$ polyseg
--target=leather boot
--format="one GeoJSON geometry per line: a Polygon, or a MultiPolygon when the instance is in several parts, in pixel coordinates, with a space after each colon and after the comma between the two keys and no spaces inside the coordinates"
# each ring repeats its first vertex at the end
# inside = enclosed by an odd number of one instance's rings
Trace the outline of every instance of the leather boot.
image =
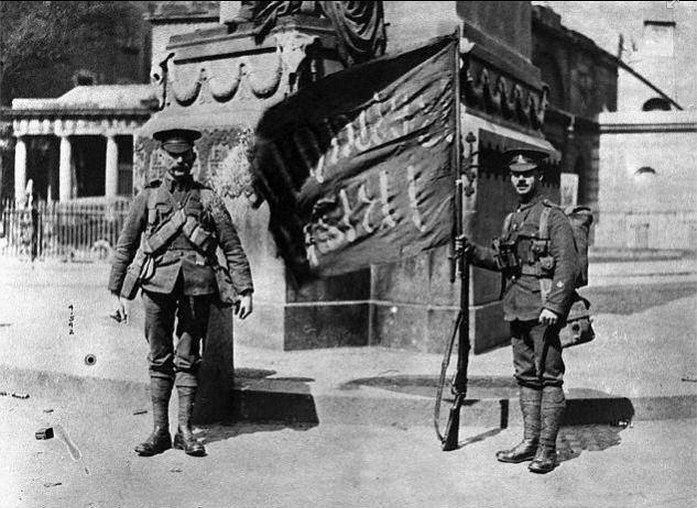
{"type": "Polygon", "coordinates": [[[524,427],[524,437],[522,442],[510,449],[497,452],[496,457],[498,461],[509,463],[519,463],[532,459],[537,450],[540,433],[540,411],[542,394],[542,390],[521,386],[519,392],[520,404],[523,417],[524,427]]]}
{"type": "Polygon", "coordinates": [[[540,442],[535,456],[529,466],[529,470],[534,473],[543,474],[547,473],[553,470],[557,464],[556,441],[561,421],[565,406],[565,400],[563,389],[557,386],[545,386],[543,389],[541,415],[541,425],[540,442]]]}
{"type": "Polygon", "coordinates": [[[183,450],[187,454],[193,456],[202,456],[206,455],[205,447],[196,438],[193,433],[191,426],[191,422],[196,391],[196,387],[177,387],[179,399],[179,405],[178,428],[174,438],[174,448],[183,450]]]}
{"type": "Polygon", "coordinates": [[[162,429],[156,426],[153,431],[147,439],[142,443],[138,444],[135,448],[136,453],[141,456],[151,456],[162,453],[172,447],[172,440],[168,429],[162,429]]]}
{"type": "Polygon", "coordinates": [[[151,398],[153,409],[154,430],[146,440],[135,447],[135,452],[142,456],[152,456],[163,452],[172,447],[172,442],[169,430],[168,407],[172,389],[172,380],[165,378],[152,377],[151,380],[151,398]]]}

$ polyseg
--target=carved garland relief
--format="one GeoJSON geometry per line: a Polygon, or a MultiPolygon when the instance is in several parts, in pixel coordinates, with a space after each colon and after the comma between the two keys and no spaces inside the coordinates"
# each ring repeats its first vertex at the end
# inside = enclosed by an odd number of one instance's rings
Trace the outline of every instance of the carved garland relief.
{"type": "Polygon", "coordinates": [[[320,38],[293,31],[281,31],[275,35],[276,41],[276,51],[272,54],[245,56],[232,60],[211,61],[206,63],[175,65],[172,60],[173,54],[168,55],[152,72],[151,77],[154,84],[158,85],[160,96],[160,108],[173,105],[172,100],[177,104],[185,107],[191,105],[197,100],[201,103],[215,101],[223,104],[236,96],[241,84],[245,83],[256,98],[269,98],[281,89],[285,94],[294,91],[298,70],[307,56],[307,49],[320,38]]]}
{"type": "Polygon", "coordinates": [[[463,93],[466,104],[489,113],[499,114],[505,119],[514,121],[538,131],[543,125],[545,112],[548,102],[548,89],[544,88],[541,93],[523,86],[509,78],[472,61],[466,57],[462,78],[463,88],[463,93]]]}

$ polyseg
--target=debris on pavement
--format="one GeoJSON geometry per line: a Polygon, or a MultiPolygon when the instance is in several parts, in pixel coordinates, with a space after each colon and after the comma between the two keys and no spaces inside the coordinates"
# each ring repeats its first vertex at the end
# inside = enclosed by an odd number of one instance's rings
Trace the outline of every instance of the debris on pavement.
{"type": "Polygon", "coordinates": [[[44,428],[40,428],[40,429],[36,431],[35,436],[37,440],[45,440],[52,439],[54,436],[53,428],[51,427],[46,427],[44,428]]]}
{"type": "Polygon", "coordinates": [[[51,413],[55,410],[51,408],[47,408],[49,409],[43,409],[43,412],[46,413],[51,413]]]}
{"type": "Polygon", "coordinates": [[[48,488],[62,485],[62,482],[45,482],[43,485],[48,488]]]}
{"type": "Polygon", "coordinates": [[[176,467],[172,468],[168,471],[175,473],[180,473],[184,471],[180,468],[176,467]]]}
{"type": "Polygon", "coordinates": [[[681,380],[681,381],[686,382],[697,382],[697,378],[695,377],[683,377],[681,380]]]}
{"type": "Polygon", "coordinates": [[[12,397],[20,399],[27,399],[30,397],[29,394],[25,394],[15,393],[13,392],[11,395],[12,397]]]}
{"type": "Polygon", "coordinates": [[[146,410],[138,410],[133,412],[133,415],[138,415],[147,414],[148,411],[146,410]]]}

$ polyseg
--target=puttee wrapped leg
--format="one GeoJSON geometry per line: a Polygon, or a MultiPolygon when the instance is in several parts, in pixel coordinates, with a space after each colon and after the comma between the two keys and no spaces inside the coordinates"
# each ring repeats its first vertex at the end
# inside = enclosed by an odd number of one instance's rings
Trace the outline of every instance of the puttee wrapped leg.
{"type": "Polygon", "coordinates": [[[535,456],[529,466],[531,472],[542,474],[552,471],[557,466],[557,460],[556,443],[558,434],[566,403],[564,393],[561,386],[544,386],[542,393],[541,420],[541,430],[538,448],[535,456]]]}
{"type": "Polygon", "coordinates": [[[520,405],[523,417],[524,429],[524,433],[523,440],[517,445],[510,449],[497,452],[496,457],[500,462],[515,463],[524,462],[533,458],[537,450],[540,436],[541,426],[540,420],[541,410],[542,393],[541,389],[522,386],[519,387],[519,395],[520,405]]]}

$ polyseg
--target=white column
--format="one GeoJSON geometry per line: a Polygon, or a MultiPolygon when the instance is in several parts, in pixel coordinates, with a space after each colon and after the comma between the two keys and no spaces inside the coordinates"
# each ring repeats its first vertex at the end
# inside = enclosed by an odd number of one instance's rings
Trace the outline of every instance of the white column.
{"type": "Polygon", "coordinates": [[[59,176],[59,201],[67,201],[71,199],[72,185],[72,180],[71,175],[72,171],[71,167],[72,161],[72,148],[69,136],[65,135],[61,136],[60,149],[59,176]]]}
{"type": "Polygon", "coordinates": [[[23,137],[18,137],[16,141],[15,150],[14,166],[15,200],[19,201],[24,199],[24,194],[26,186],[26,172],[27,152],[26,143],[23,137]]]}
{"type": "Polygon", "coordinates": [[[114,135],[107,135],[106,152],[105,177],[105,196],[108,198],[113,198],[117,196],[118,188],[118,146],[114,135]]]}

